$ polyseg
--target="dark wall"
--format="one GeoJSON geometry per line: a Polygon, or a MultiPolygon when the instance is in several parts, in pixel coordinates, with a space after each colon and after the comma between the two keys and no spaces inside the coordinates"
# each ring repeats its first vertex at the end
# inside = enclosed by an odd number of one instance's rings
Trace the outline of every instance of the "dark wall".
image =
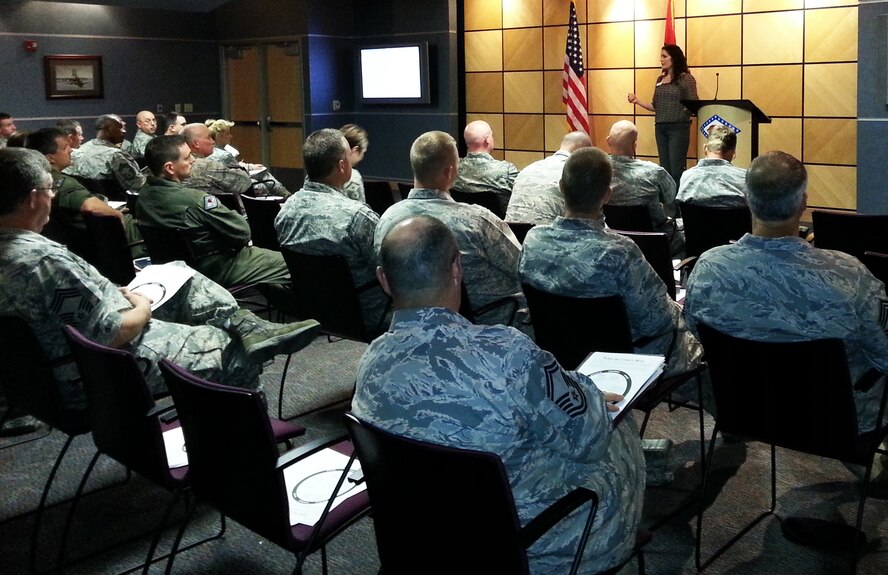
{"type": "Polygon", "coordinates": [[[118,113],[131,118],[141,109],[155,110],[158,104],[170,111],[174,104],[193,103],[193,113],[188,115],[197,118],[219,114],[221,107],[219,92],[219,56],[212,19],[203,14],[51,2],[12,2],[1,0],[0,5],[0,68],[3,72],[0,84],[0,109],[13,115],[19,128],[25,130],[47,125],[62,117],[76,118],[84,122],[87,136],[92,137],[91,120],[104,113],[118,113]],[[54,54],[102,55],[105,98],[76,100],[46,100],[44,91],[43,56],[54,54]],[[27,53],[22,45],[25,40],[37,40],[37,53],[27,53]]]}
{"type": "Polygon", "coordinates": [[[888,103],[888,82],[885,77],[888,70],[888,43],[885,38],[888,33],[888,2],[861,2],[859,6],[858,23],[858,146],[857,170],[858,180],[857,208],[860,213],[877,214],[888,214],[888,196],[885,183],[888,179],[888,103]]]}
{"type": "Polygon", "coordinates": [[[227,41],[257,39],[266,39],[276,37],[288,37],[305,34],[307,30],[306,19],[306,0],[233,0],[213,11],[213,20],[215,24],[217,37],[221,41],[227,41]]]}

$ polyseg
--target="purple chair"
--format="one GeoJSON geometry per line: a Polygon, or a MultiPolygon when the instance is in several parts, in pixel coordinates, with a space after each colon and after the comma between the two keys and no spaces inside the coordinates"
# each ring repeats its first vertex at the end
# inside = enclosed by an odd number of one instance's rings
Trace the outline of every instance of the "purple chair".
{"type": "MultiPolygon", "coordinates": [[[[329,437],[314,441],[281,455],[277,449],[263,399],[258,392],[207,382],[167,360],[162,360],[160,366],[177,407],[184,433],[189,458],[190,476],[195,494],[238,523],[295,554],[297,559],[294,574],[301,574],[304,561],[310,553],[320,549],[324,573],[327,573],[325,543],[369,512],[369,499],[365,490],[351,496],[332,509],[332,499],[327,501],[319,520],[314,525],[290,524],[289,499],[283,472],[288,466],[311,457],[327,447],[349,456],[332,494],[342,487],[355,457],[346,436],[329,437]]],[[[177,544],[184,532],[184,524],[177,537],[177,544]]]]}

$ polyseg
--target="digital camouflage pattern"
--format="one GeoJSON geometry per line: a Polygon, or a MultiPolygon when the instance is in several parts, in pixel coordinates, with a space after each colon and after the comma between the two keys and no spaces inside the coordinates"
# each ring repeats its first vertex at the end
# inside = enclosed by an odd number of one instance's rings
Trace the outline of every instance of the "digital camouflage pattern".
{"type": "Polygon", "coordinates": [[[530,164],[521,171],[515,180],[507,210],[505,220],[511,222],[524,222],[542,225],[551,223],[555,218],[564,214],[564,197],[559,187],[564,165],[571,154],[559,151],[548,157],[530,164]]]}
{"type": "MultiPolygon", "coordinates": [[[[51,362],[70,354],[60,328],[64,324],[75,326],[86,338],[109,346],[123,323],[121,313],[132,307],[114,285],[89,264],[59,244],[33,232],[15,229],[0,229],[0,264],[5,272],[0,275],[0,305],[6,314],[17,316],[27,321],[51,362]]],[[[165,357],[200,376],[223,384],[256,389],[261,367],[250,362],[238,340],[232,338],[221,328],[238,307],[233,297],[224,289],[198,273],[169,301],[154,312],[153,317],[139,336],[124,347],[147,362],[146,376],[153,393],[167,389],[156,363],[165,357]]],[[[85,401],[73,362],[54,369],[61,386],[64,400],[71,406],[83,406],[85,401]]]]}
{"type": "Polygon", "coordinates": [[[199,190],[191,189],[182,184],[150,176],[146,186],[140,193],[136,210],[138,220],[144,224],[163,228],[188,229],[188,237],[196,260],[194,264],[198,270],[225,287],[257,283],[284,284],[289,282],[289,273],[281,253],[250,246],[251,234],[249,226],[245,218],[221,204],[215,196],[199,190]]]}
{"type": "Polygon", "coordinates": [[[542,290],[566,296],[591,298],[618,295],[622,298],[628,315],[632,339],[655,337],[653,341],[635,351],[639,353],[667,354],[672,347],[672,352],[667,358],[666,375],[671,376],[686,372],[698,366],[702,359],[702,349],[696,338],[689,332],[682,315],[681,306],[671,299],[662,280],[645,259],[640,249],[630,238],[604,228],[603,220],[594,220],[558,217],[552,225],[535,227],[528,232],[523,245],[519,272],[522,281],[542,290]]]}
{"type": "Polygon", "coordinates": [[[72,155],[73,163],[62,172],[67,174],[96,180],[113,179],[126,190],[139,191],[145,183],[146,179],[135,160],[131,155],[107,141],[96,138],[81,145],[76,155],[72,155]]]}
{"type": "Polygon", "coordinates": [[[746,198],[746,169],[734,166],[727,160],[715,158],[706,158],[699,161],[697,165],[683,172],[681,177],[676,200],[683,202],[715,207],[743,207],[747,205],[746,198]]]}
{"type": "MultiPolygon", "coordinates": [[[[407,218],[422,215],[430,216],[442,221],[455,235],[460,248],[464,281],[472,308],[476,309],[501,298],[512,296],[517,298],[519,311],[513,324],[520,329],[529,330],[526,304],[518,277],[518,265],[520,254],[520,246],[514,234],[505,223],[488,210],[480,206],[455,202],[447,192],[428,189],[413,189],[405,200],[396,203],[383,214],[377,226],[374,238],[375,251],[378,257],[383,239],[391,227],[407,218]]],[[[497,308],[476,318],[479,323],[490,325],[508,323],[508,308],[497,308]]]]}
{"type": "Polygon", "coordinates": [[[352,168],[352,173],[350,179],[343,187],[341,191],[347,198],[361,202],[366,203],[365,193],[363,179],[358,169],[352,168]]]}
{"type": "MultiPolygon", "coordinates": [[[[236,173],[228,174],[224,172],[228,170],[235,170],[246,174],[250,179],[250,193],[256,197],[274,196],[279,197],[289,197],[291,194],[284,185],[280,182],[266,169],[262,175],[261,180],[256,180],[236,158],[232,153],[222,148],[215,147],[212,154],[206,158],[210,162],[204,162],[200,170],[205,181],[198,180],[198,189],[205,189],[210,193],[235,194],[238,198],[238,205],[242,206],[239,197],[241,192],[213,192],[211,183],[212,177],[207,174],[220,174],[217,184],[223,187],[227,182],[231,184],[231,189],[240,189],[243,185],[243,177],[236,173]],[[223,166],[214,166],[211,162],[217,162],[223,166]]],[[[194,154],[195,160],[204,159],[194,154]]],[[[194,178],[193,170],[190,178],[194,178]]],[[[192,180],[188,180],[189,186],[192,180]]]]}
{"type": "MultiPolygon", "coordinates": [[[[375,273],[377,262],[373,241],[379,216],[363,203],[344,197],[338,189],[318,182],[306,181],[304,188],[286,200],[274,222],[279,241],[282,247],[314,255],[339,255],[345,258],[356,287],[377,283],[375,273]]],[[[363,291],[359,294],[366,332],[377,333],[386,329],[385,317],[390,301],[378,284],[374,287],[363,291]]]]}
{"type": "MultiPolygon", "coordinates": [[[[873,276],[858,259],[841,252],[815,248],[800,237],[765,238],[746,234],[735,244],[713,248],[699,257],[690,276],[684,309],[690,328],[695,331],[698,323],[705,323],[720,331],[741,338],[766,341],[798,341],[827,338],[843,339],[853,381],[872,368],[888,373],[888,338],[885,333],[887,302],[884,284],[873,276]]],[[[884,378],[868,391],[855,391],[860,430],[873,429],[884,382],[884,378]]]]}
{"type": "Polygon", "coordinates": [[[659,229],[666,225],[667,216],[674,213],[674,204],[676,193],[676,183],[665,169],[649,161],[618,155],[611,155],[613,166],[612,195],[607,203],[613,205],[647,205],[655,229],[659,229]]]}
{"type": "MultiPolygon", "coordinates": [[[[523,525],[560,497],[581,485],[597,492],[601,500],[579,573],[596,574],[621,562],[631,554],[644,499],[645,465],[635,421],[627,417],[615,428],[607,412],[603,398],[589,378],[575,372],[564,372],[551,354],[538,348],[530,339],[511,327],[472,325],[460,315],[443,308],[396,310],[390,331],[371,343],[360,362],[352,409],[357,416],[390,431],[424,441],[496,453],[502,459],[511,485],[520,520],[523,525]]],[[[531,571],[534,575],[565,574],[573,558],[586,516],[582,511],[560,522],[528,549],[531,571]]]]}
{"type": "Polygon", "coordinates": [[[144,157],[147,144],[155,137],[140,130],[138,130],[133,138],[131,147],[129,151],[134,157],[144,157]]]}
{"type": "Polygon", "coordinates": [[[512,191],[513,186],[519,171],[515,165],[509,162],[496,159],[486,152],[470,152],[459,161],[457,177],[451,188],[465,193],[492,192],[497,194],[502,214],[506,211],[512,191]]]}

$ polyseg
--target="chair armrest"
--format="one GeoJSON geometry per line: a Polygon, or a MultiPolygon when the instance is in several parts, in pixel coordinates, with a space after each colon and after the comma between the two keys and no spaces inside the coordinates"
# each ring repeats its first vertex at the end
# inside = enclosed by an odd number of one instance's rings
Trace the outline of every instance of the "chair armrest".
{"type": "Polygon", "coordinates": [[[566,494],[548,507],[519,530],[519,539],[524,547],[528,548],[556,524],[572,512],[588,501],[592,502],[589,513],[591,519],[597,513],[598,499],[597,493],[586,488],[579,487],[566,494]]]}
{"type": "Polygon", "coordinates": [[[518,309],[519,303],[517,298],[513,296],[508,296],[494,301],[479,307],[472,310],[474,315],[477,317],[485,314],[495,309],[506,306],[511,306],[511,311],[509,315],[509,320],[506,325],[512,325],[513,322],[518,309]]]}
{"type": "Polygon", "coordinates": [[[673,270],[678,271],[683,269],[692,267],[696,260],[698,256],[690,256],[681,260],[673,266],[673,270]]]}
{"type": "Polygon", "coordinates": [[[341,433],[337,434],[331,434],[312,441],[286,452],[279,457],[277,461],[276,468],[281,470],[303,458],[348,439],[349,437],[347,433],[341,433]]]}

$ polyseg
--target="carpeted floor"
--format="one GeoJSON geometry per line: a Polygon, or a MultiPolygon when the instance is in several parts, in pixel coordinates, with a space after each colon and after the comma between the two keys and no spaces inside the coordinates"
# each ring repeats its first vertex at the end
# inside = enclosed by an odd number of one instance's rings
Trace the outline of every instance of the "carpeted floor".
{"type": "MultiPolygon", "coordinates": [[[[643,526],[656,526],[653,540],[646,548],[647,572],[653,575],[694,573],[694,541],[697,507],[695,501],[700,481],[698,432],[695,413],[681,409],[671,412],[663,405],[654,412],[646,436],[672,439],[675,480],[668,486],[647,488],[643,526]]],[[[129,482],[86,497],[78,506],[67,557],[80,557],[136,536],[136,540],[64,569],[69,574],[118,573],[138,565],[147,551],[151,531],[171,495],[135,475],[129,482]]],[[[0,450],[0,574],[27,573],[34,515],[40,491],[65,437],[57,431],[44,438],[0,450]]],[[[704,555],[708,555],[769,505],[769,450],[760,444],[718,443],[712,492],[721,491],[705,512],[704,555]]],[[[778,515],[803,515],[852,523],[856,517],[857,479],[842,464],[780,450],[778,454],[778,515]]],[[[848,572],[848,552],[806,547],[789,542],[782,534],[780,520],[769,516],[707,569],[707,573],[743,574],[790,573],[810,574],[848,572]]],[[[357,364],[365,345],[347,341],[328,342],[323,336],[293,358],[289,370],[283,411],[285,418],[350,396],[357,364]]],[[[274,574],[291,572],[295,562],[290,554],[231,521],[225,537],[180,554],[173,572],[183,574],[274,574]]],[[[376,575],[378,566],[371,519],[363,519],[328,545],[330,575],[376,575]]],[[[864,529],[869,536],[868,552],[860,559],[858,574],[883,575],[888,571],[888,553],[881,540],[888,535],[888,499],[870,497],[865,513],[864,529]]],[[[76,438],[56,481],[49,501],[59,501],[73,494],[82,472],[95,450],[88,435],[76,438]]],[[[38,565],[41,570],[53,564],[59,549],[58,535],[70,505],[60,504],[48,510],[38,547],[38,565]]],[[[337,406],[296,419],[309,428],[306,440],[339,430],[345,402],[337,406]]],[[[103,457],[89,482],[90,489],[113,484],[126,476],[120,465],[103,457]]],[[[211,535],[218,526],[218,513],[202,505],[189,530],[188,541],[211,535]]],[[[262,375],[271,413],[277,412],[277,389],[284,358],[280,358],[262,375]]],[[[306,562],[306,575],[321,574],[320,555],[316,554],[306,562]]],[[[23,438],[2,438],[0,448],[9,446],[23,438]]],[[[167,547],[175,531],[168,529],[162,546],[167,547]]],[[[163,564],[155,564],[152,573],[161,573],[163,564]]],[[[635,573],[634,562],[624,572],[635,573]]]]}

